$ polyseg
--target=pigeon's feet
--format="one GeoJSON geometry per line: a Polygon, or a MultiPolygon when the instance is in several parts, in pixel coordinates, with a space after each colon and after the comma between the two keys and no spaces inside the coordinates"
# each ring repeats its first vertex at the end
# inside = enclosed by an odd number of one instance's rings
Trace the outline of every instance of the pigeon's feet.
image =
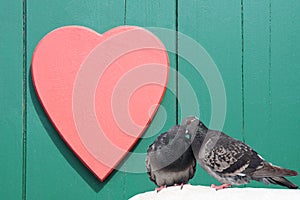
{"type": "Polygon", "coordinates": [[[225,189],[226,188],[231,187],[231,184],[223,184],[219,186],[215,185],[216,184],[211,184],[211,188],[215,188],[217,190],[225,189]]]}
{"type": "Polygon", "coordinates": [[[168,186],[165,185],[161,186],[155,189],[158,193],[159,192],[163,189],[167,187],[168,186]]]}
{"type": "Polygon", "coordinates": [[[180,189],[182,190],[184,185],[184,183],[181,183],[180,187],[181,185],[180,189]]]}
{"type": "Polygon", "coordinates": [[[179,184],[181,185],[177,184],[174,184],[174,186],[180,186],[181,191],[182,190],[184,185],[184,183],[179,184]]]}

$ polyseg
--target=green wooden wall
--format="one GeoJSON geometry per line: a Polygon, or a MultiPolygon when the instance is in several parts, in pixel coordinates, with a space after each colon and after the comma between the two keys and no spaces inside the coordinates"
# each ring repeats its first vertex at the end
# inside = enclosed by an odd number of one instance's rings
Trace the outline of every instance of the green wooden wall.
{"type": "MultiPolygon", "coordinates": [[[[68,25],[83,25],[102,33],[116,26],[127,24],[145,27],[162,27],[188,35],[204,47],[217,65],[225,86],[227,99],[226,103],[227,107],[226,118],[223,130],[231,136],[245,141],[257,150],[261,155],[275,164],[291,168],[300,172],[300,21],[300,0],[192,0],[188,1],[176,0],[145,1],[141,0],[28,0],[5,1],[1,0],[1,15],[0,38],[1,49],[0,60],[1,69],[0,78],[0,158],[0,194],[2,199],[126,199],[138,193],[151,190],[155,187],[145,173],[128,173],[121,171],[114,171],[105,182],[101,183],[86,169],[60,138],[46,116],[38,101],[32,85],[30,73],[31,56],[36,45],[45,34],[58,27],[68,25]]],[[[201,108],[201,119],[209,125],[212,112],[210,94],[204,79],[186,59],[169,52],[171,68],[175,69],[171,73],[166,94],[163,100],[161,108],[147,131],[145,136],[157,134],[157,128],[164,119],[163,132],[182,119],[183,107],[177,99],[190,99],[189,94],[178,76],[182,75],[191,83],[201,108]]],[[[216,182],[198,167],[197,173],[191,183],[208,185],[216,182]]],[[[145,152],[148,145],[154,140],[155,136],[142,139],[133,150],[133,152],[145,152]]],[[[174,38],[171,42],[179,53],[183,51],[184,43],[174,32],[174,38]]],[[[190,114],[197,110],[190,105],[184,105],[190,114]]],[[[289,179],[300,185],[300,176],[289,179]]],[[[248,186],[265,187],[259,183],[253,183],[248,186]]],[[[121,166],[126,169],[128,163],[125,159],[121,166]]],[[[191,48],[190,53],[196,53],[191,48]]]]}

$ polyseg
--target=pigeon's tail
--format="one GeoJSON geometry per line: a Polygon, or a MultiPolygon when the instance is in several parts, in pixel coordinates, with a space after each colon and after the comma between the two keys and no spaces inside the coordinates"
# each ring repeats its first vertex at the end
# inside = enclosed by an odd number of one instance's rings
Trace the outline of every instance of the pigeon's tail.
{"type": "Polygon", "coordinates": [[[294,184],[285,178],[283,177],[267,177],[263,179],[265,183],[269,184],[270,183],[279,185],[284,186],[291,189],[297,189],[298,187],[298,186],[294,184]]]}
{"type": "Polygon", "coordinates": [[[277,177],[292,176],[296,176],[299,174],[296,171],[287,169],[281,167],[275,166],[269,163],[265,162],[263,167],[257,170],[253,173],[253,177],[259,178],[270,177],[277,177]]]}
{"type": "Polygon", "coordinates": [[[298,174],[296,171],[287,169],[281,167],[275,166],[269,163],[265,162],[264,161],[264,166],[254,172],[252,178],[255,180],[262,181],[266,183],[266,184],[270,184],[270,183],[287,187],[291,189],[296,189],[299,187],[285,178],[283,177],[286,176],[297,176],[298,174]]]}

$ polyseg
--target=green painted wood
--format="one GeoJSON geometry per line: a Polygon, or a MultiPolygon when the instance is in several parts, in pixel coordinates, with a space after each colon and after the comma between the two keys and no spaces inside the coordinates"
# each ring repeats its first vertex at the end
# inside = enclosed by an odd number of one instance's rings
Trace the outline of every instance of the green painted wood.
{"type": "MultiPolygon", "coordinates": [[[[300,17],[299,13],[300,1],[289,2],[279,1],[269,1],[267,2],[245,2],[245,89],[245,123],[246,141],[262,155],[266,159],[270,161],[274,164],[300,171],[299,163],[300,157],[297,152],[300,152],[299,141],[300,140],[299,129],[299,118],[300,100],[298,96],[299,86],[300,65],[299,56],[299,40],[300,26],[299,21],[300,17]]],[[[299,185],[300,181],[300,176],[289,179],[299,185]]],[[[255,183],[250,186],[263,187],[265,185],[255,183]]],[[[271,187],[277,187],[272,185],[271,187]]]]}
{"type": "MultiPolygon", "coordinates": [[[[270,154],[274,164],[282,165],[296,170],[300,173],[300,144],[299,146],[300,136],[299,132],[300,126],[300,120],[299,116],[300,110],[300,98],[299,94],[300,88],[300,59],[300,36],[300,12],[299,14],[300,5],[299,1],[294,0],[289,2],[281,1],[272,1],[271,8],[271,23],[272,27],[271,32],[271,78],[270,83],[272,103],[271,104],[271,131],[269,135],[272,139],[272,142],[268,142],[268,151],[266,155],[270,154]]],[[[300,176],[289,179],[300,185],[300,176]]]]}
{"type": "Polygon", "coordinates": [[[50,31],[58,27],[68,25],[81,25],[89,27],[101,33],[119,25],[123,25],[124,15],[124,1],[99,1],[95,0],[91,1],[71,1],[63,0],[39,1],[29,0],[27,3],[28,58],[27,66],[28,70],[27,76],[28,80],[28,91],[27,134],[27,174],[26,178],[27,192],[26,199],[59,199],[63,198],[68,199],[124,199],[125,181],[125,173],[116,171],[112,173],[108,179],[101,184],[88,169],[82,164],[61,139],[49,121],[39,103],[35,94],[29,73],[30,71],[30,62],[33,51],[39,40],[50,31]]]}
{"type": "MultiPolygon", "coordinates": [[[[248,12],[246,28],[250,31],[245,36],[245,41],[249,46],[249,50],[244,51],[248,57],[247,68],[245,75],[248,82],[245,88],[246,94],[245,98],[246,120],[248,123],[246,130],[247,140],[266,159],[277,165],[297,170],[299,173],[300,149],[299,144],[300,136],[298,133],[300,128],[299,119],[300,99],[298,94],[300,81],[299,80],[300,71],[299,64],[299,38],[300,28],[299,23],[300,15],[298,11],[300,7],[300,1],[287,2],[281,1],[270,1],[265,3],[247,4],[248,12]]],[[[300,185],[300,176],[289,179],[300,185]]],[[[255,186],[263,186],[256,183],[255,186]]]]}
{"type": "MultiPolygon", "coordinates": [[[[146,191],[154,190],[156,186],[148,177],[145,171],[145,154],[148,147],[160,133],[167,131],[172,126],[176,123],[176,96],[175,79],[176,75],[175,70],[176,66],[176,62],[174,53],[169,52],[170,65],[173,70],[170,71],[166,94],[165,95],[161,105],[154,119],[145,133],[144,137],[134,149],[134,152],[143,154],[143,159],[138,161],[134,160],[130,161],[131,157],[125,162],[125,168],[135,165],[140,166],[144,169],[144,173],[126,173],[125,182],[125,197],[127,199],[136,194],[146,191]]],[[[147,28],[148,27],[157,27],[166,28],[172,31],[175,30],[175,1],[170,0],[164,1],[152,1],[134,0],[126,1],[126,24],[139,26],[147,28]]],[[[169,42],[175,46],[175,31],[174,33],[174,38],[169,42]]],[[[167,38],[160,37],[163,42],[167,38]]]]}
{"type": "MultiPolygon", "coordinates": [[[[266,151],[266,147],[269,146],[272,140],[269,139],[271,135],[271,106],[272,100],[270,94],[270,72],[271,68],[270,51],[271,44],[270,26],[270,2],[268,1],[253,2],[245,1],[244,4],[244,48],[245,46],[244,55],[244,69],[245,113],[245,124],[246,142],[263,156],[267,159],[270,158],[266,151]]],[[[250,186],[259,186],[264,187],[264,184],[257,183],[253,182],[250,186]]]]}
{"type": "MultiPolygon", "coordinates": [[[[242,36],[241,29],[241,5],[239,1],[221,1],[215,0],[211,1],[199,0],[189,1],[189,3],[179,0],[178,15],[178,31],[191,37],[197,42],[203,46],[210,55],[216,64],[222,76],[226,91],[227,99],[227,111],[225,125],[223,131],[227,133],[231,136],[239,139],[243,139],[242,130],[243,118],[242,109],[242,45],[241,40],[242,36]]],[[[183,75],[190,83],[193,87],[194,91],[197,95],[200,106],[200,117],[205,124],[209,125],[211,116],[211,106],[210,95],[204,79],[197,72],[184,58],[179,58],[179,73],[183,75]]],[[[200,184],[209,185],[217,182],[199,167],[194,178],[191,182],[193,184],[200,184]]],[[[191,97],[191,93],[187,92],[179,81],[179,96],[187,99],[191,97]]],[[[179,53],[184,50],[184,45],[179,38],[179,53]]],[[[189,106],[189,114],[195,114],[196,107],[189,106]]],[[[196,54],[193,49],[189,49],[191,54],[196,54]]]]}
{"type": "MultiPolygon", "coordinates": [[[[1,177],[0,194],[6,199],[22,199],[22,194],[28,199],[122,199],[126,199],[138,193],[154,189],[155,185],[149,180],[145,172],[140,173],[124,172],[133,170],[136,161],[137,172],[145,164],[133,156],[127,157],[117,170],[103,183],[99,182],[76,157],[58,135],[49,121],[38,101],[32,85],[29,73],[32,53],[39,40],[50,31],[61,26],[74,24],[87,26],[101,33],[116,26],[126,24],[146,27],[155,26],[176,30],[176,1],[144,1],[140,0],[120,1],[77,1],[57,0],[47,1],[27,0],[26,18],[27,70],[26,80],[27,86],[27,104],[22,105],[22,73],[23,67],[22,14],[22,2],[4,2],[5,9],[0,14],[2,21],[0,40],[1,46],[0,62],[3,67],[0,77],[1,95],[0,101],[1,149],[1,177]],[[26,162],[22,169],[23,157],[22,141],[23,135],[22,122],[28,122],[24,125],[26,136],[26,162]],[[27,117],[22,119],[22,110],[27,107],[27,117]],[[26,176],[22,177],[23,170],[26,176]]],[[[188,2],[178,1],[178,30],[191,37],[206,49],[217,65],[224,81],[227,97],[227,114],[223,131],[236,138],[244,139],[264,157],[274,163],[299,171],[300,151],[298,130],[300,125],[298,114],[300,110],[299,87],[300,28],[299,17],[300,2],[296,0],[287,2],[282,0],[256,1],[218,1],[194,0],[188,2]]],[[[165,131],[176,122],[177,114],[180,121],[183,116],[180,103],[176,114],[176,96],[171,92],[176,90],[176,74],[173,70],[170,75],[167,92],[158,113],[143,138],[132,151],[143,156],[148,146],[160,132],[165,131]]],[[[179,69],[179,76],[183,75],[193,86],[201,107],[201,118],[208,125],[211,117],[211,108],[210,95],[203,79],[186,59],[179,57],[177,67],[175,54],[169,53],[172,69],[179,69]]],[[[217,182],[198,167],[196,176],[190,183],[207,185],[217,182]]],[[[189,102],[189,93],[179,78],[179,96],[189,102]]],[[[193,105],[187,105],[187,112],[194,115],[193,105]]],[[[183,51],[183,42],[178,40],[179,54],[183,51]]],[[[265,184],[253,183],[249,186],[265,187],[265,184]]],[[[299,185],[300,177],[289,178],[299,185]]],[[[175,46],[177,42],[171,38],[175,46]]]]}
{"type": "Polygon", "coordinates": [[[22,151],[22,89],[23,60],[22,13],[22,1],[3,1],[1,4],[2,11],[0,13],[1,24],[0,29],[0,48],[1,46],[0,61],[1,70],[0,77],[0,158],[0,175],[1,179],[0,186],[1,199],[22,199],[22,164],[23,160],[22,151]]]}

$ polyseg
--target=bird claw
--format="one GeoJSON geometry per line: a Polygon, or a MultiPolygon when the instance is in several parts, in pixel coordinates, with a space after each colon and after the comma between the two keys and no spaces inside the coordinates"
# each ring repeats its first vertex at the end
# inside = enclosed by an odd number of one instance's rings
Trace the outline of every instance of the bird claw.
{"type": "Polygon", "coordinates": [[[164,186],[161,186],[155,189],[157,192],[157,193],[161,191],[162,189],[166,188],[166,185],[162,185],[164,186]]]}
{"type": "Polygon", "coordinates": [[[215,185],[216,184],[211,184],[211,188],[213,188],[217,190],[225,189],[226,188],[231,187],[231,184],[223,184],[219,186],[215,185]]]}
{"type": "Polygon", "coordinates": [[[180,186],[181,191],[182,190],[184,185],[184,183],[179,184],[181,185],[177,184],[174,184],[174,186],[180,186]]]}
{"type": "Polygon", "coordinates": [[[184,183],[181,183],[180,187],[181,185],[180,189],[182,190],[184,185],[184,183]]]}

